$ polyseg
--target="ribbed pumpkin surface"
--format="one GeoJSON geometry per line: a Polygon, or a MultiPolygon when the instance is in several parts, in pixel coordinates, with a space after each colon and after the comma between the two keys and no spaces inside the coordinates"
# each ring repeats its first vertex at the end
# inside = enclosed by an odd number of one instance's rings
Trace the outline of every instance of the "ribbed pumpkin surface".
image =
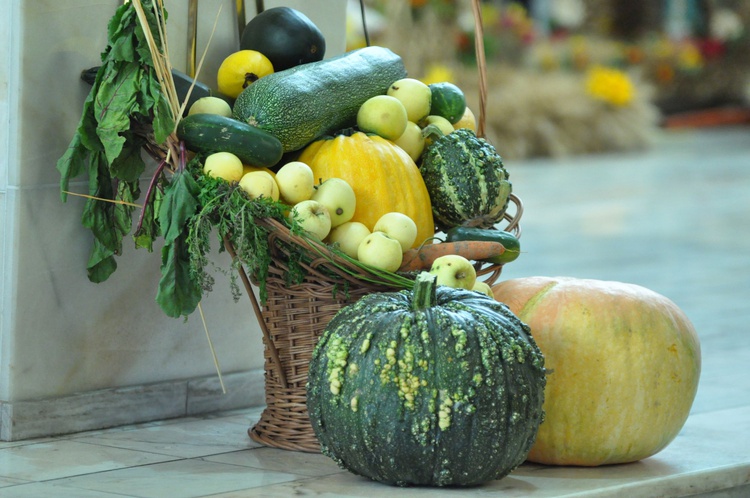
{"type": "Polygon", "coordinates": [[[302,153],[298,160],[309,165],[313,171],[316,184],[329,178],[343,178],[353,187],[357,200],[357,206],[352,221],[363,222],[371,231],[377,221],[383,214],[394,211],[405,214],[414,220],[418,228],[418,232],[414,247],[421,245],[423,241],[434,236],[435,228],[429,196],[421,175],[414,161],[401,149],[390,142],[378,136],[357,132],[350,136],[342,135],[317,141],[308,146],[302,153]]]}
{"type": "Polygon", "coordinates": [[[447,229],[460,225],[489,227],[500,221],[508,205],[508,200],[512,187],[501,159],[493,146],[484,140],[479,138],[470,129],[460,129],[438,139],[426,149],[420,169],[430,196],[435,220],[440,228],[447,229]]]}
{"type": "Polygon", "coordinates": [[[312,425],[324,453],[352,472],[386,483],[398,485],[469,486],[503,477],[524,461],[543,417],[542,409],[545,380],[544,360],[527,329],[504,305],[475,292],[438,286],[431,305],[420,308],[420,279],[412,292],[370,294],[340,311],[330,322],[316,348],[310,364],[307,402],[312,425]]]}
{"type": "Polygon", "coordinates": [[[701,361],[700,344],[694,327],[677,305],[662,295],[634,284],[567,277],[527,277],[503,281],[492,288],[495,297],[506,304],[530,327],[551,371],[545,393],[546,418],[528,460],[544,464],[588,466],[633,462],[653,455],[669,444],[678,434],[689,415],[699,382],[701,361]]]}

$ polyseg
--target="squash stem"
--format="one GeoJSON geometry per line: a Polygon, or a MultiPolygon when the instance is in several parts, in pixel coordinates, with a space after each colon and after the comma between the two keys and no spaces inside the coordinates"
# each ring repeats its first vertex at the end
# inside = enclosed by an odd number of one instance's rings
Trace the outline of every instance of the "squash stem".
{"type": "Polygon", "coordinates": [[[412,308],[414,311],[425,310],[435,305],[436,301],[437,276],[427,272],[420,272],[415,279],[415,284],[412,291],[412,308]]]}

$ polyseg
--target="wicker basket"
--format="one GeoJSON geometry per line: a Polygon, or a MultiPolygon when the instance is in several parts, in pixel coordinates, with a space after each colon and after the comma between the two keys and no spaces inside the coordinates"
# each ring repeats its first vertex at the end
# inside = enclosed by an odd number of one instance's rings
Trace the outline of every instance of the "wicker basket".
{"type": "MultiPolygon", "coordinates": [[[[240,275],[260,325],[264,341],[266,406],[259,421],[247,431],[254,441],[264,445],[293,451],[320,452],[320,447],[310,423],[306,405],[306,390],[308,366],[318,339],[333,316],[344,306],[369,293],[401,290],[372,283],[373,277],[329,250],[325,245],[307,240],[293,234],[282,223],[272,219],[257,220],[269,230],[269,246],[271,250],[271,263],[266,281],[267,301],[261,306],[254,294],[251,280],[241,267],[240,275]],[[288,269],[289,247],[306,250],[311,254],[319,255],[303,266],[307,275],[300,284],[290,286],[284,278],[288,269]]],[[[484,135],[485,105],[487,90],[484,51],[481,43],[476,43],[479,78],[479,107],[477,133],[480,137],[484,135]]],[[[517,196],[511,194],[501,229],[520,237],[519,223],[523,210],[522,203],[517,196]]],[[[476,263],[477,275],[491,285],[503,270],[501,265],[476,263]]],[[[479,0],[472,0],[477,40],[483,40],[479,0]]],[[[237,257],[230,243],[225,243],[230,256],[237,257]]]]}
{"type": "MultiPolygon", "coordinates": [[[[253,293],[251,280],[241,268],[240,275],[257,317],[263,334],[265,363],[265,394],[266,406],[259,421],[247,431],[253,440],[267,446],[296,451],[319,452],[319,445],[312,429],[306,408],[306,388],[308,367],[316,343],[328,323],[343,306],[371,292],[395,291],[399,289],[368,282],[371,276],[329,251],[321,243],[317,249],[325,251],[327,255],[316,258],[304,266],[307,274],[301,284],[289,286],[284,277],[288,267],[288,246],[295,245],[315,254],[312,247],[315,243],[292,234],[283,224],[272,218],[258,221],[270,230],[269,245],[272,249],[271,263],[266,281],[267,297],[265,304],[261,306],[253,293]],[[348,267],[355,275],[340,268],[348,267]]],[[[507,224],[503,229],[520,237],[519,221],[523,211],[522,203],[518,197],[511,195],[509,209],[504,219],[507,224]]],[[[502,269],[501,265],[476,263],[477,275],[490,284],[494,283],[502,269]]],[[[227,251],[235,258],[234,249],[228,244],[227,251]]]]}

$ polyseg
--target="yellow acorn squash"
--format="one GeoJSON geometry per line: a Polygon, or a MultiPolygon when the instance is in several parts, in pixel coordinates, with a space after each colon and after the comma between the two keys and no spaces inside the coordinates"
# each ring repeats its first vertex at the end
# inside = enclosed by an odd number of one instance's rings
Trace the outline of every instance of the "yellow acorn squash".
{"type": "Polygon", "coordinates": [[[382,215],[394,211],[403,213],[415,220],[418,230],[414,248],[434,236],[435,228],[429,195],[417,166],[408,154],[391,142],[376,135],[355,132],[351,135],[341,134],[313,142],[304,149],[298,160],[309,165],[313,171],[316,184],[331,178],[342,178],[351,185],[356,195],[357,205],[352,221],[361,222],[371,230],[382,215]]]}

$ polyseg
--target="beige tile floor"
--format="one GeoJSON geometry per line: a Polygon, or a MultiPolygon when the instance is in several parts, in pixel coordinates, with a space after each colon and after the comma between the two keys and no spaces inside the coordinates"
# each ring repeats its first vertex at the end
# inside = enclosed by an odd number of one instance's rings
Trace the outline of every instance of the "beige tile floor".
{"type": "Polygon", "coordinates": [[[633,464],[590,469],[524,465],[506,478],[472,490],[408,488],[391,488],[353,476],[322,455],[290,452],[257,446],[246,435],[246,429],[259,417],[260,408],[64,436],[0,444],[0,497],[192,497],[381,496],[616,497],[708,496],[718,498],[750,496],[750,298],[750,127],[665,133],[648,152],[508,163],[516,191],[524,201],[523,256],[504,270],[503,278],[541,274],[621,280],[646,286],[669,297],[685,310],[698,330],[703,350],[703,369],[697,398],[685,427],[671,445],[653,457],[633,464]]]}

